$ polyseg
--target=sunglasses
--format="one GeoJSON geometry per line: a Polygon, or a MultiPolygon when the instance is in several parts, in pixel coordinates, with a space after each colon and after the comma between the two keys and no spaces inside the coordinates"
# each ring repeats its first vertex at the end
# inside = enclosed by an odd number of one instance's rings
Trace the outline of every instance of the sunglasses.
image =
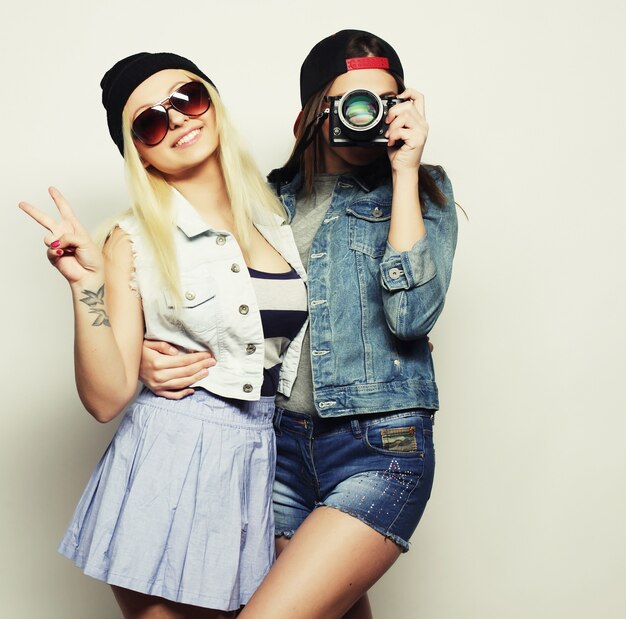
{"type": "Polygon", "coordinates": [[[132,124],[132,133],[135,138],[147,146],[156,146],[164,139],[169,129],[169,121],[168,110],[172,108],[187,116],[195,117],[203,114],[209,109],[211,101],[209,94],[203,83],[196,81],[192,81],[182,85],[162,101],[141,112],[134,120],[132,124]]]}

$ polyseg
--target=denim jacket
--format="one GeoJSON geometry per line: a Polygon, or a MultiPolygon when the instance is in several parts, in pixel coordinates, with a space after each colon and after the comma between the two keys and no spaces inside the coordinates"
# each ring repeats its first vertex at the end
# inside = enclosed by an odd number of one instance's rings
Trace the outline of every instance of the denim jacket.
{"type": "MultiPolygon", "coordinates": [[[[183,351],[210,350],[217,362],[208,375],[193,384],[221,396],[246,400],[259,400],[263,380],[264,338],[259,309],[249,273],[240,248],[234,236],[226,231],[212,229],[181,194],[174,190],[173,195],[176,227],[173,234],[180,279],[182,302],[178,308],[168,292],[163,289],[151,250],[144,242],[138,223],[131,214],[118,220],[118,224],[129,236],[133,245],[135,273],[132,284],[142,298],[146,339],[167,341],[183,351]]],[[[268,215],[265,223],[254,223],[257,229],[297,272],[306,283],[306,276],[289,226],[277,215],[268,215]]],[[[306,328],[306,323],[290,345],[283,359],[279,387],[283,392],[289,392],[298,367],[301,344],[306,328]]]]}
{"type": "MultiPolygon", "coordinates": [[[[426,337],[442,311],[450,279],[457,234],[457,219],[451,184],[445,173],[438,168],[426,166],[448,200],[443,208],[424,198],[423,215],[427,234],[408,251],[396,252],[387,241],[391,216],[392,186],[389,176],[378,181],[371,175],[346,174],[339,178],[328,211],[313,240],[308,263],[308,286],[310,321],[311,359],[315,405],[321,417],[334,417],[358,414],[373,414],[413,408],[437,409],[439,405],[433,365],[426,337]]],[[[276,188],[291,221],[296,209],[296,195],[302,182],[300,175],[276,188]]]]}

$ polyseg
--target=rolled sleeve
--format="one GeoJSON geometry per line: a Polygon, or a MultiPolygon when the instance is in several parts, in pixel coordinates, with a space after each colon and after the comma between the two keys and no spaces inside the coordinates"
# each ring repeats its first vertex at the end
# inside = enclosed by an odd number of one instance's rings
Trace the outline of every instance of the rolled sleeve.
{"type": "Polygon", "coordinates": [[[424,336],[432,329],[444,306],[446,294],[450,281],[457,236],[457,222],[454,198],[449,178],[443,173],[437,179],[440,188],[446,197],[446,204],[442,206],[428,204],[423,214],[426,231],[426,236],[416,242],[410,250],[405,252],[397,252],[388,244],[380,266],[380,275],[384,312],[390,330],[400,339],[416,339],[424,336]]]}
{"type": "Polygon", "coordinates": [[[408,290],[425,284],[436,276],[436,265],[431,253],[427,237],[417,240],[410,250],[402,252],[397,252],[387,243],[386,251],[380,266],[381,281],[386,290],[391,291],[403,289],[408,290]]]}

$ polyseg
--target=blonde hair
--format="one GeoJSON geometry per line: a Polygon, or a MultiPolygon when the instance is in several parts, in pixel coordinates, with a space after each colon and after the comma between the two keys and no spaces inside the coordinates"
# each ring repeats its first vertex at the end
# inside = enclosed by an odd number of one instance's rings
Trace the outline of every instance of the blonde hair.
{"type": "MultiPolygon", "coordinates": [[[[140,225],[146,244],[152,251],[163,286],[177,299],[181,299],[178,268],[173,240],[173,233],[175,225],[172,197],[172,188],[158,171],[152,167],[146,169],[135,146],[131,131],[131,119],[129,110],[124,108],[122,122],[126,177],[132,205],[130,209],[140,225]]],[[[273,222],[272,213],[284,216],[284,212],[275,195],[271,192],[251,156],[243,144],[226,111],[217,91],[212,85],[190,72],[182,71],[191,79],[202,82],[208,90],[215,111],[216,127],[219,136],[218,157],[233,215],[235,232],[239,243],[245,250],[249,247],[252,222],[269,223],[273,222]]]]}

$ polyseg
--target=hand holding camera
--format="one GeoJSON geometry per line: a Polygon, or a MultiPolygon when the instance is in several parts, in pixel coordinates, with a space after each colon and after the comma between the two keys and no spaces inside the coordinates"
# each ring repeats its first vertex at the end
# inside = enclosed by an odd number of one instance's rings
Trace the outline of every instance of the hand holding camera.
{"type": "Polygon", "coordinates": [[[428,134],[429,128],[425,118],[424,96],[416,90],[407,89],[398,96],[403,102],[389,110],[387,117],[389,123],[385,134],[388,140],[388,153],[393,171],[408,170],[418,170],[428,134]]]}

